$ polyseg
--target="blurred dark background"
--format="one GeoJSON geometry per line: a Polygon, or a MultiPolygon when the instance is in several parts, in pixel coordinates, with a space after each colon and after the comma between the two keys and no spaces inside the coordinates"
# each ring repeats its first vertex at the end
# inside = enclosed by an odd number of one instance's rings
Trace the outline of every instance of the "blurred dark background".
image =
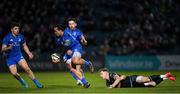
{"type": "MultiPolygon", "coordinates": [[[[26,38],[27,43],[29,47],[34,54],[36,58],[28,64],[35,70],[63,70],[65,69],[63,64],[54,65],[50,61],[50,54],[55,52],[56,48],[55,43],[49,29],[50,26],[55,23],[67,25],[67,18],[73,17],[77,19],[78,27],[84,34],[88,42],[88,46],[84,47],[84,54],[83,56],[85,59],[92,60],[97,69],[106,66],[106,62],[107,56],[113,56],[117,57],[126,56],[162,56],[166,55],[171,56],[178,56],[180,53],[179,34],[180,36],[180,1],[178,0],[0,0],[0,45],[2,44],[2,40],[5,35],[10,31],[9,26],[12,20],[17,19],[21,24],[21,32],[26,38]]],[[[0,53],[0,71],[3,71],[7,69],[4,58],[2,53],[0,53]]],[[[175,62],[179,67],[176,69],[180,69],[180,62],[175,62]]]]}

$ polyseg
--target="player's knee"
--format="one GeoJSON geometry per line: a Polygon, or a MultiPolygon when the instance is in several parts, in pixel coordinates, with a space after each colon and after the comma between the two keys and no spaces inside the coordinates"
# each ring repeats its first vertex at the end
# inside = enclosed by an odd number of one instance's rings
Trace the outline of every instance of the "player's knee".
{"type": "Polygon", "coordinates": [[[72,51],[70,50],[68,50],[67,53],[67,55],[72,55],[72,51]]]}
{"type": "Polygon", "coordinates": [[[70,71],[73,72],[74,72],[75,69],[71,68],[70,67],[70,71]]]}
{"type": "Polygon", "coordinates": [[[82,69],[75,69],[78,71],[82,72],[82,69]]]}
{"type": "Polygon", "coordinates": [[[81,66],[80,65],[76,65],[76,70],[81,71],[81,66]]]}
{"type": "Polygon", "coordinates": [[[27,72],[31,72],[31,70],[32,69],[28,68],[23,69],[27,72]]]}
{"type": "Polygon", "coordinates": [[[79,58],[75,57],[72,59],[72,61],[75,65],[76,64],[79,62],[79,58]]]}

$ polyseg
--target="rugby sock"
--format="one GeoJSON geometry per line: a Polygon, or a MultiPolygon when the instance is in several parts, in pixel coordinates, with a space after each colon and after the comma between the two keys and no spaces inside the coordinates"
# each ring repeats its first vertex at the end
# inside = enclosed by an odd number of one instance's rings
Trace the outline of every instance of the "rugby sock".
{"type": "Polygon", "coordinates": [[[14,75],[15,78],[26,88],[28,88],[28,84],[24,81],[24,79],[17,75],[14,75]]]}
{"type": "Polygon", "coordinates": [[[83,77],[85,78],[84,73],[85,72],[81,71],[83,77]]]}
{"type": "Polygon", "coordinates": [[[39,83],[37,79],[33,79],[32,81],[33,81],[37,88],[43,88],[43,86],[39,83]]]}
{"type": "Polygon", "coordinates": [[[83,84],[84,86],[87,82],[86,79],[83,77],[81,80],[81,81],[83,84]]]}
{"type": "Polygon", "coordinates": [[[164,80],[169,79],[167,78],[161,78],[164,80]]]}
{"type": "Polygon", "coordinates": [[[160,78],[167,78],[166,75],[160,75],[160,78]]]}
{"type": "Polygon", "coordinates": [[[70,72],[73,78],[74,78],[77,82],[78,78],[71,70],[70,72]]]}
{"type": "MultiPolygon", "coordinates": [[[[79,78],[71,71],[70,72],[73,77],[77,82],[77,85],[83,85],[83,84],[79,78]]],[[[83,76],[84,78],[84,75],[83,76]]]]}
{"type": "Polygon", "coordinates": [[[166,75],[160,75],[160,79],[161,78],[164,80],[168,79],[166,75]]]}
{"type": "Polygon", "coordinates": [[[86,66],[90,65],[90,62],[85,60],[84,59],[84,63],[86,66]]]}
{"type": "Polygon", "coordinates": [[[156,83],[157,85],[163,81],[163,79],[159,76],[161,75],[153,75],[149,77],[151,78],[150,79],[156,83]]]}

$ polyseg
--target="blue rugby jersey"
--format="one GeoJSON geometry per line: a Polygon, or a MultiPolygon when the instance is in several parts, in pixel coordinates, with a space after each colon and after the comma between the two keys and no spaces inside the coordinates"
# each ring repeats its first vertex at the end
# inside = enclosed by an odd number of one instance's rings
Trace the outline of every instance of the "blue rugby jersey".
{"type": "Polygon", "coordinates": [[[67,28],[63,31],[65,32],[69,32],[72,36],[73,34],[73,38],[74,36],[76,40],[81,44],[81,38],[83,34],[79,29],[75,28],[75,30],[71,30],[70,28],[67,28]]]}
{"type": "Polygon", "coordinates": [[[13,34],[11,33],[7,34],[3,39],[3,43],[1,43],[8,46],[12,45],[12,49],[6,52],[5,52],[8,58],[14,57],[20,55],[22,55],[21,51],[21,47],[24,42],[25,44],[25,40],[23,35],[22,34],[16,35],[18,36],[13,36],[13,34]]]}

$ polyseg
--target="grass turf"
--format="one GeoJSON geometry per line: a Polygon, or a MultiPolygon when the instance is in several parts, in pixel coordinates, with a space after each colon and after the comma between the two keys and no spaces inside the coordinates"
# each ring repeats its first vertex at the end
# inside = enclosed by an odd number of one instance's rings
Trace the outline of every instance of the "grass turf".
{"type": "MultiPolygon", "coordinates": [[[[117,88],[109,89],[105,87],[105,81],[103,80],[99,77],[98,73],[90,74],[92,73],[85,73],[85,75],[87,79],[91,85],[90,88],[87,89],[82,87],[83,86],[77,86],[75,80],[71,77],[70,73],[66,72],[35,72],[35,74],[37,78],[44,86],[44,88],[42,89],[38,89],[34,86],[33,82],[29,79],[28,78],[24,73],[20,73],[25,80],[29,85],[29,87],[28,89],[24,89],[10,74],[11,73],[1,73],[0,76],[0,93],[180,93],[180,71],[172,71],[172,74],[176,75],[176,82],[173,82],[168,80],[164,81],[159,85],[157,87],[145,88],[117,88]]],[[[144,71],[146,72],[138,71],[137,72],[131,71],[121,71],[116,73],[121,73],[127,75],[137,74],[138,75],[148,75],[159,74],[163,74],[166,72],[164,71],[144,71]]]]}

